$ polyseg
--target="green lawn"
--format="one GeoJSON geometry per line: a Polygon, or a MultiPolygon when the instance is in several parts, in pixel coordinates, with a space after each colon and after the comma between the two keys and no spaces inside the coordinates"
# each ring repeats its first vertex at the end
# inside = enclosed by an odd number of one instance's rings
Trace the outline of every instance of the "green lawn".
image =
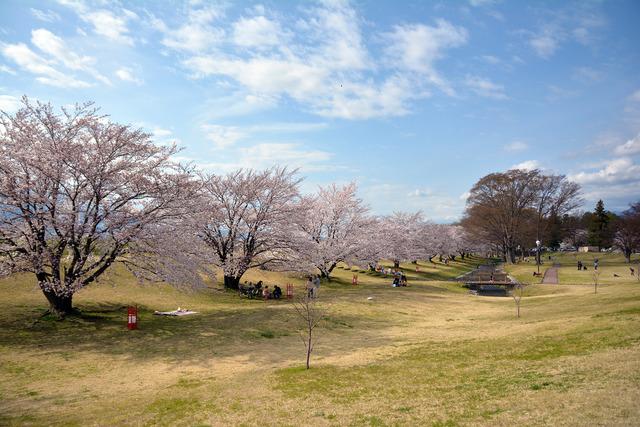
{"type": "MultiPolygon", "coordinates": [[[[640,417],[640,283],[629,277],[604,282],[608,273],[621,268],[615,256],[601,257],[603,285],[595,295],[591,286],[557,285],[530,285],[522,302],[522,317],[517,320],[512,298],[474,297],[451,279],[482,262],[477,258],[448,264],[420,262],[418,274],[414,264],[403,264],[411,287],[391,288],[391,279],[379,274],[337,267],[334,282],[321,284],[321,302],[329,308],[311,370],[303,370],[304,348],[296,332],[297,321],[288,302],[248,301],[215,285],[204,291],[185,293],[166,286],[138,285],[123,271],[77,294],[74,302],[84,315],[59,322],[45,318],[37,321],[46,304],[30,276],[17,276],[0,282],[4,310],[0,314],[0,425],[447,425],[639,425],[640,417]],[[137,304],[141,309],[140,330],[127,332],[125,321],[127,304],[137,304]],[[181,318],[153,317],[152,310],[171,310],[179,306],[195,310],[200,314],[181,318]],[[351,275],[358,274],[360,285],[351,286],[351,275]]],[[[268,284],[292,282],[301,287],[303,278],[252,270],[245,280],[263,279],[268,284]]],[[[558,256],[574,284],[571,255],[558,256]]]]}

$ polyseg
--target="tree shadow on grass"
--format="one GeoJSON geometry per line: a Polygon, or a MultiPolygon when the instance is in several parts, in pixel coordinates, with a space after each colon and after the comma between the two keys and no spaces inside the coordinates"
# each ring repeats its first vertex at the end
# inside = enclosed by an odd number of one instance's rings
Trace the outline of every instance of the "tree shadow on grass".
{"type": "MultiPolygon", "coordinates": [[[[283,302],[282,306],[263,307],[245,306],[229,310],[202,312],[194,315],[177,317],[156,316],[150,307],[138,304],[140,329],[129,331],[126,326],[126,307],[120,303],[96,303],[79,305],[80,313],[61,321],[43,318],[28,328],[23,326],[33,320],[33,315],[28,313],[17,314],[9,323],[5,318],[0,320],[0,341],[14,351],[24,351],[51,355],[81,352],[98,353],[144,361],[158,360],[167,363],[209,363],[212,358],[237,358],[251,360],[258,358],[264,363],[277,363],[291,356],[301,346],[294,324],[296,320],[283,302]]],[[[325,332],[339,341],[342,334],[352,335],[357,331],[358,341],[342,340],[354,349],[379,344],[380,330],[388,326],[385,321],[365,320],[358,316],[339,313],[334,313],[325,332]]],[[[337,354],[339,345],[335,351],[329,350],[328,355],[337,354]]]]}

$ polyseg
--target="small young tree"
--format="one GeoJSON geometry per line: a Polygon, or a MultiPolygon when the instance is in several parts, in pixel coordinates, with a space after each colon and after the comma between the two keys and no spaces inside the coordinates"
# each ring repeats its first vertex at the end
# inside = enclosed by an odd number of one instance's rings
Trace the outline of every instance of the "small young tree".
{"type": "Polygon", "coordinates": [[[511,292],[511,295],[514,301],[516,306],[516,310],[517,318],[520,318],[520,304],[524,289],[524,285],[520,283],[517,283],[513,288],[511,292]]]}
{"type": "Polygon", "coordinates": [[[306,349],[306,369],[310,369],[310,360],[311,354],[315,347],[318,341],[318,334],[317,329],[322,321],[326,316],[326,309],[320,306],[317,299],[305,292],[297,299],[293,303],[294,312],[301,324],[299,332],[306,349]]]}
{"type": "Polygon", "coordinates": [[[600,271],[596,270],[595,269],[592,273],[592,275],[594,286],[594,294],[597,294],[598,286],[600,271]]]}

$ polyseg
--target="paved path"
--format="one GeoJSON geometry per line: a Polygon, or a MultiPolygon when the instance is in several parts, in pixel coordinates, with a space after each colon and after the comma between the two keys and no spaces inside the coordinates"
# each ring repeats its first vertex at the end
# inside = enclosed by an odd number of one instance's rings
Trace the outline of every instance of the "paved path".
{"type": "Polygon", "coordinates": [[[547,269],[544,274],[542,283],[545,284],[557,284],[559,283],[558,278],[558,268],[561,264],[555,263],[552,265],[554,266],[547,269]]]}

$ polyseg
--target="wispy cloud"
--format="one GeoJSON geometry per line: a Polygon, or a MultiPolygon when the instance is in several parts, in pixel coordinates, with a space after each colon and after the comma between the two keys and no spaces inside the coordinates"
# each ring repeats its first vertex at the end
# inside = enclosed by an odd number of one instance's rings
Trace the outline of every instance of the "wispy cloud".
{"type": "Polygon", "coordinates": [[[42,10],[34,8],[30,8],[31,14],[37,19],[44,22],[52,23],[60,20],[60,16],[56,13],[50,10],[42,10]]]}
{"type": "Polygon", "coordinates": [[[517,140],[510,143],[504,146],[504,150],[511,152],[518,152],[523,151],[529,148],[528,144],[526,142],[517,140]]]}
{"type": "Polygon", "coordinates": [[[117,10],[111,10],[104,8],[93,8],[84,2],[75,0],[58,0],[59,3],[72,9],[78,16],[83,21],[91,25],[93,32],[112,41],[128,45],[133,45],[134,41],[128,26],[129,22],[135,20],[139,19],[138,15],[132,11],[125,8],[117,7],[117,10]]]}
{"type": "Polygon", "coordinates": [[[17,97],[9,95],[0,95],[0,111],[3,111],[7,113],[12,113],[18,110],[20,106],[20,99],[17,97]]]}
{"type": "Polygon", "coordinates": [[[504,90],[504,86],[494,83],[488,79],[476,76],[467,76],[465,80],[465,84],[475,93],[480,96],[489,98],[498,99],[506,99],[508,98],[504,90]]]}
{"type": "Polygon", "coordinates": [[[627,141],[623,144],[616,146],[614,150],[614,154],[621,156],[628,156],[638,154],[640,154],[640,133],[633,138],[627,141]]]}
{"type": "Polygon", "coordinates": [[[118,78],[123,81],[133,83],[141,86],[144,82],[143,80],[135,76],[134,72],[131,68],[125,67],[120,67],[115,73],[118,78]]]}
{"type": "Polygon", "coordinates": [[[467,43],[467,31],[444,20],[437,20],[433,26],[418,24],[397,25],[392,31],[375,36],[385,42],[385,57],[374,60],[367,47],[361,27],[362,19],[348,2],[323,2],[305,9],[302,17],[288,24],[274,14],[269,15],[265,7],[253,8],[248,16],[242,16],[227,27],[222,20],[224,9],[208,6],[193,6],[187,11],[187,22],[175,28],[156,18],[152,18],[153,26],[164,34],[162,42],[166,47],[185,54],[181,62],[195,79],[220,78],[233,85],[236,93],[236,112],[254,108],[249,99],[268,100],[254,105],[273,106],[291,99],[317,115],[357,120],[378,117],[399,116],[409,113],[412,101],[430,96],[429,88],[434,87],[450,95],[455,94],[452,85],[435,69],[436,62],[444,57],[446,50],[467,43]]]}
{"type": "Polygon", "coordinates": [[[36,81],[47,85],[65,88],[86,88],[92,85],[87,82],[61,72],[53,67],[50,61],[32,51],[29,47],[22,43],[8,44],[0,45],[0,50],[5,57],[11,60],[23,70],[32,74],[36,75],[36,81]]]}
{"type": "Polygon", "coordinates": [[[536,160],[527,160],[520,163],[514,165],[509,168],[512,169],[518,169],[522,170],[529,171],[536,169],[541,169],[541,164],[536,160]]]}

